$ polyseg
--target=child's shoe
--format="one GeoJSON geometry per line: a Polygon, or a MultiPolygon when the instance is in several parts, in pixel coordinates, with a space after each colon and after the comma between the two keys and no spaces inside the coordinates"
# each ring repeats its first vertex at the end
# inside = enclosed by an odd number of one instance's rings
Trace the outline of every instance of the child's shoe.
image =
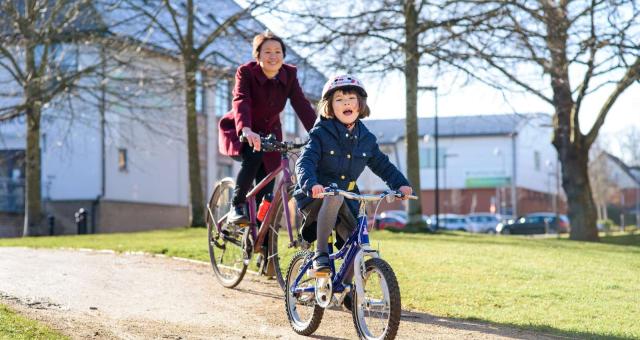
{"type": "Polygon", "coordinates": [[[328,253],[324,252],[316,252],[313,258],[313,268],[315,272],[329,272],[330,270],[330,266],[329,257],[328,253]]]}

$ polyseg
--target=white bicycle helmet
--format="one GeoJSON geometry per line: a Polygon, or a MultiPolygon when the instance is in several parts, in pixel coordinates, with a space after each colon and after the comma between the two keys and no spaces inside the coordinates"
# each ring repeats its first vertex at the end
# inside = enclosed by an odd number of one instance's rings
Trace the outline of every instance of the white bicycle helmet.
{"type": "Polygon", "coordinates": [[[347,74],[348,75],[343,75],[335,76],[329,79],[325,84],[323,88],[322,94],[322,98],[325,99],[334,91],[337,89],[345,87],[354,87],[363,97],[367,97],[367,93],[361,81],[355,77],[347,74]]]}

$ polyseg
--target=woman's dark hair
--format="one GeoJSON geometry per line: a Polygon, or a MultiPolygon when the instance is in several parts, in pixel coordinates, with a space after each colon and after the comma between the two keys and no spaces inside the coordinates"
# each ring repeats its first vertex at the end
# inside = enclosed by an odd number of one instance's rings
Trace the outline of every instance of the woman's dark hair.
{"type": "Polygon", "coordinates": [[[348,86],[344,87],[338,88],[333,91],[328,93],[325,97],[319,101],[318,106],[318,114],[325,118],[331,119],[335,118],[335,113],[331,104],[334,96],[337,91],[340,91],[345,94],[355,94],[358,100],[359,114],[358,118],[360,119],[368,117],[370,114],[370,110],[366,102],[366,98],[361,95],[360,89],[354,86],[348,86]]]}
{"type": "Polygon", "coordinates": [[[273,40],[279,42],[281,46],[283,54],[283,58],[286,57],[286,48],[284,43],[282,39],[271,32],[271,31],[267,30],[267,31],[261,33],[255,36],[253,40],[253,58],[258,59],[262,45],[269,40],[273,40]]]}

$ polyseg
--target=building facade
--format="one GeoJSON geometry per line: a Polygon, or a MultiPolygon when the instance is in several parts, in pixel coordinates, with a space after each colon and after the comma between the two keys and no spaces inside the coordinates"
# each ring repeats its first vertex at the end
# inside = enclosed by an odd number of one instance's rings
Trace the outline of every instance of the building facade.
{"type": "MultiPolygon", "coordinates": [[[[96,102],[87,101],[80,95],[73,98],[71,104],[59,105],[55,102],[43,110],[41,133],[42,169],[41,173],[43,212],[49,219],[52,234],[73,234],[78,232],[74,215],[81,207],[88,212],[88,232],[120,232],[184,226],[189,222],[189,191],[185,102],[183,89],[177,85],[182,77],[182,64],[170,48],[151,37],[146,48],[129,51],[126,56],[118,55],[129,60],[128,66],[110,68],[109,79],[83,79],[88,84],[95,82],[106,85],[98,88],[97,93],[87,93],[87,97],[98,98],[96,102]],[[132,106],[123,97],[130,98],[132,106]]],[[[235,67],[252,59],[250,41],[239,35],[226,36],[213,44],[209,49],[229,52],[225,58],[209,58],[196,76],[198,85],[196,103],[200,159],[203,190],[206,201],[218,179],[235,174],[239,164],[218,153],[218,119],[230,109],[235,67]]],[[[22,235],[24,208],[24,158],[26,128],[24,118],[0,124],[0,237],[22,235]]],[[[325,77],[289,48],[285,62],[298,66],[298,76],[307,97],[313,101],[321,92],[325,77]]],[[[74,59],[76,66],[99,56],[108,63],[113,60],[109,50],[97,44],[77,47],[74,59]]],[[[281,117],[287,137],[302,135],[304,131],[288,104],[281,117]]],[[[245,24],[258,32],[267,28],[250,17],[245,24]]],[[[232,1],[225,1],[229,11],[237,11],[241,8],[232,1]]],[[[120,27],[120,31],[113,34],[126,34],[127,27],[120,27]]]]}
{"type": "MultiPolygon", "coordinates": [[[[438,170],[440,213],[466,214],[476,212],[491,212],[509,215],[520,215],[531,212],[550,211],[565,211],[565,200],[560,183],[560,167],[556,151],[551,143],[551,117],[543,114],[498,115],[442,117],[438,119],[438,169],[434,168],[436,159],[434,118],[420,118],[418,123],[421,191],[423,213],[432,215],[435,211],[435,172],[438,170]]],[[[365,124],[377,137],[379,143],[392,162],[406,175],[406,159],[405,120],[365,120],[365,124]]],[[[380,191],[386,189],[385,184],[372,173],[368,169],[358,182],[361,191],[380,191]]]]}

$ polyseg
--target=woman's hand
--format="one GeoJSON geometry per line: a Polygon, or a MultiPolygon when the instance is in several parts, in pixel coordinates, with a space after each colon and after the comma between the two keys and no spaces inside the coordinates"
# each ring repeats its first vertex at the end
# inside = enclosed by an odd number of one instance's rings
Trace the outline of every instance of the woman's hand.
{"type": "Polygon", "coordinates": [[[402,186],[397,190],[399,191],[404,195],[403,200],[407,200],[408,199],[407,195],[411,195],[413,192],[412,188],[409,186],[402,186]]]}
{"type": "Polygon", "coordinates": [[[242,129],[242,133],[245,137],[250,146],[256,151],[260,151],[261,149],[261,143],[260,136],[256,133],[252,131],[250,127],[245,127],[242,129]]]}
{"type": "Polygon", "coordinates": [[[324,186],[320,184],[317,184],[313,186],[311,192],[312,190],[312,197],[315,198],[320,198],[320,194],[325,192],[324,187],[324,186]]]}

